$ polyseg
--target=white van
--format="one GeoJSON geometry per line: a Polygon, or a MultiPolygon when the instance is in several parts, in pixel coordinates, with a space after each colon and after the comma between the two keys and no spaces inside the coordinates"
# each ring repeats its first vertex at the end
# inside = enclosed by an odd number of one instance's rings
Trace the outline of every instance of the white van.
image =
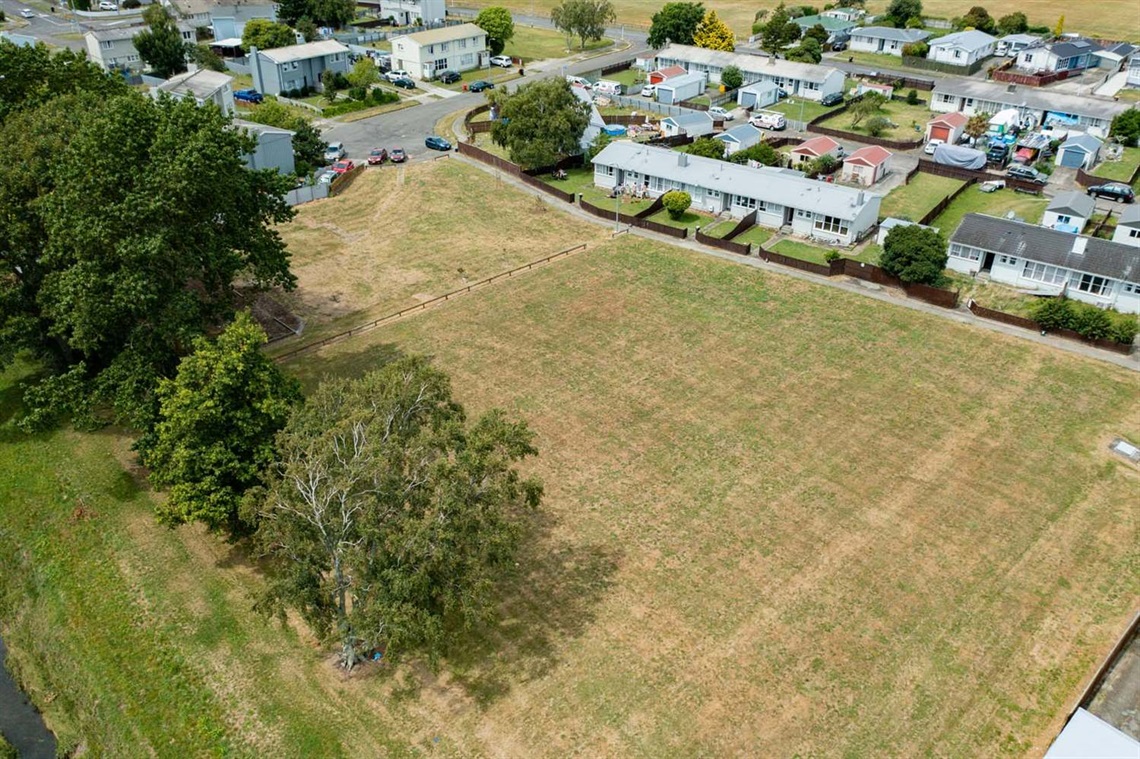
{"type": "Polygon", "coordinates": [[[624,94],[624,86],[619,82],[608,80],[599,80],[593,85],[593,89],[596,94],[611,96],[621,95],[624,94]]]}
{"type": "Polygon", "coordinates": [[[777,112],[767,111],[756,111],[750,120],[750,124],[754,127],[776,131],[785,129],[787,124],[785,116],[777,112]]]}

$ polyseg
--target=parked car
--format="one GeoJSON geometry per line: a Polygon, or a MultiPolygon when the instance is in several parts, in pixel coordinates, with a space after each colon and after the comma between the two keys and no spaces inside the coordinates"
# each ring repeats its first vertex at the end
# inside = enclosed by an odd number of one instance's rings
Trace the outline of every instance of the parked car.
{"type": "Polygon", "coordinates": [[[829,107],[840,104],[844,101],[844,94],[841,92],[835,92],[825,95],[820,101],[821,105],[829,107]]]}
{"type": "Polygon", "coordinates": [[[400,77],[390,81],[395,87],[407,89],[415,89],[416,85],[412,79],[405,77],[400,77]]]}
{"type": "Polygon", "coordinates": [[[114,11],[118,10],[118,5],[110,0],[102,0],[99,2],[98,9],[101,11],[114,11]]]}
{"type": "Polygon", "coordinates": [[[754,114],[750,120],[751,125],[758,128],[776,131],[785,129],[787,124],[786,119],[783,114],[772,112],[766,112],[762,111],[754,114]]]}
{"type": "Polygon", "coordinates": [[[468,90],[471,92],[482,92],[488,89],[494,89],[494,83],[484,80],[477,80],[468,84],[468,90]]]}
{"type": "Polygon", "coordinates": [[[934,155],[939,145],[945,144],[944,140],[935,138],[928,141],[924,147],[924,153],[927,155],[934,155]]]}
{"type": "Polygon", "coordinates": [[[425,144],[427,148],[434,150],[442,151],[446,152],[451,150],[452,146],[450,142],[443,138],[438,136],[433,135],[425,138],[425,144]]]}
{"type": "Polygon", "coordinates": [[[335,162],[331,167],[332,172],[339,174],[344,174],[356,168],[355,163],[351,160],[343,160],[335,162]]]}
{"type": "Polygon", "coordinates": [[[235,101],[256,104],[261,104],[264,100],[264,96],[255,89],[243,89],[234,91],[233,96],[235,101]]]}
{"type": "Polygon", "coordinates": [[[656,95],[657,89],[656,85],[649,84],[643,87],[639,94],[643,97],[655,97],[656,95]]]}
{"type": "Polygon", "coordinates": [[[729,111],[719,106],[713,106],[709,108],[708,113],[714,120],[718,120],[731,121],[735,119],[735,116],[729,111]]]}
{"type": "Polygon", "coordinates": [[[835,43],[831,46],[832,51],[839,52],[847,49],[847,41],[840,41],[835,43]]]}
{"type": "Polygon", "coordinates": [[[338,175],[337,173],[328,168],[326,168],[319,173],[316,177],[315,184],[330,184],[338,175]]]}
{"type": "Polygon", "coordinates": [[[1131,186],[1121,184],[1107,184],[1103,185],[1090,186],[1087,190],[1088,195],[1098,198],[1104,198],[1125,203],[1132,203],[1135,199],[1135,194],[1131,186]]]}
{"type": "Polygon", "coordinates": [[[510,56],[502,55],[498,55],[490,58],[489,61],[490,65],[506,68],[510,68],[513,67],[513,60],[510,56]]]}
{"type": "Polygon", "coordinates": [[[411,79],[412,77],[411,73],[402,69],[392,70],[385,73],[385,78],[390,82],[394,83],[398,79],[404,78],[411,79]]]}
{"type": "Polygon", "coordinates": [[[407,160],[407,156],[404,150],[400,148],[394,148],[389,155],[389,159],[394,163],[402,163],[407,160]]]}
{"type": "Polygon", "coordinates": [[[1009,161],[1011,153],[1008,146],[1003,144],[995,144],[990,146],[986,153],[986,158],[987,164],[993,165],[999,167],[1005,166],[1009,161]]]}
{"type": "Polygon", "coordinates": [[[368,165],[382,165],[388,158],[388,153],[386,149],[380,148],[373,148],[370,152],[367,158],[368,165]]]}
{"type": "Polygon", "coordinates": [[[328,144],[325,151],[324,156],[326,162],[333,163],[346,157],[347,153],[342,142],[333,142],[328,144]]]}
{"type": "Polygon", "coordinates": [[[1024,165],[1017,164],[1010,167],[1007,171],[1007,176],[1036,182],[1040,184],[1046,184],[1047,178],[1035,169],[1024,165]]]}
{"type": "Polygon", "coordinates": [[[19,13],[20,16],[26,19],[35,18],[36,14],[33,10],[28,8],[23,8],[19,13]]]}
{"type": "Polygon", "coordinates": [[[445,70],[437,76],[438,81],[445,84],[449,84],[460,81],[461,76],[458,72],[451,70],[445,70]]]}
{"type": "Polygon", "coordinates": [[[777,90],[777,94],[779,99],[783,99],[788,97],[788,92],[784,88],[780,87],[777,90]]]}
{"type": "Polygon", "coordinates": [[[576,76],[567,76],[566,79],[572,86],[579,86],[587,89],[591,89],[592,85],[590,81],[584,78],[576,76]]]}

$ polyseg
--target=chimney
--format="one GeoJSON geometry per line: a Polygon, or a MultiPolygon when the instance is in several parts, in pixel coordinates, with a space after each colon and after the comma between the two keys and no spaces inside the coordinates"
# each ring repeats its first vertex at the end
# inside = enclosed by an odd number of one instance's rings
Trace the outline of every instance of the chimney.
{"type": "Polygon", "coordinates": [[[1088,238],[1079,235],[1074,238],[1072,253],[1079,255],[1083,255],[1088,241],[1088,238]]]}
{"type": "Polygon", "coordinates": [[[865,193],[863,190],[859,190],[857,197],[856,205],[861,206],[865,204],[865,193]]]}
{"type": "Polygon", "coordinates": [[[688,154],[681,151],[678,155],[678,165],[681,167],[688,167],[688,154]]]}

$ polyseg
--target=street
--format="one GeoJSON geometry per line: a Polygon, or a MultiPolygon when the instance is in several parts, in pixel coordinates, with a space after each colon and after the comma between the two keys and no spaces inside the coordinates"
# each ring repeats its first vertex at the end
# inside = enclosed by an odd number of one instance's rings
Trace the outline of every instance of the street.
{"type": "Polygon", "coordinates": [[[85,49],[85,43],[82,36],[84,32],[112,28],[141,23],[141,16],[137,14],[103,19],[88,19],[77,16],[73,17],[62,2],[55,5],[56,13],[51,12],[52,4],[44,0],[29,0],[23,3],[16,0],[0,0],[0,7],[10,21],[19,22],[26,21],[27,26],[19,27],[13,26],[9,28],[12,33],[33,36],[51,46],[76,50],[85,49]],[[30,19],[23,19],[19,13],[26,8],[35,12],[36,16],[30,19]]]}

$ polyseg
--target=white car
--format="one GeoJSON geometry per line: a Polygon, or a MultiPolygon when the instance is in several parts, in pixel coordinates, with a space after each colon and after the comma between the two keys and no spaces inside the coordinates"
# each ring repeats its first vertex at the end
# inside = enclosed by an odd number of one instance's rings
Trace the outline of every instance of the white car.
{"type": "Polygon", "coordinates": [[[709,108],[708,113],[715,120],[719,120],[730,121],[736,119],[733,113],[719,106],[713,106],[709,108]]]}
{"type": "Polygon", "coordinates": [[[927,142],[924,148],[924,153],[927,155],[933,155],[940,145],[944,144],[944,140],[940,139],[932,139],[927,142]]]}
{"type": "Polygon", "coordinates": [[[31,9],[25,8],[20,11],[19,14],[22,18],[29,19],[34,18],[37,14],[31,9]]]}
{"type": "Polygon", "coordinates": [[[101,11],[114,11],[118,10],[118,5],[110,0],[102,0],[97,7],[101,11]]]}
{"type": "Polygon", "coordinates": [[[592,85],[588,80],[581,77],[573,76],[567,76],[566,79],[571,85],[581,87],[588,90],[592,90],[592,85]]]}
{"type": "Polygon", "coordinates": [[[343,143],[339,142],[333,142],[328,144],[324,154],[325,161],[331,163],[343,159],[347,156],[343,143]]]}
{"type": "Polygon", "coordinates": [[[510,68],[514,65],[511,56],[499,55],[490,58],[489,61],[490,65],[506,68],[510,68]]]}
{"type": "Polygon", "coordinates": [[[393,70],[386,73],[385,78],[390,82],[394,82],[400,79],[414,79],[409,71],[402,70],[393,70]]]}
{"type": "Polygon", "coordinates": [[[641,97],[655,97],[656,95],[657,89],[656,85],[645,85],[640,92],[641,97]]]}

